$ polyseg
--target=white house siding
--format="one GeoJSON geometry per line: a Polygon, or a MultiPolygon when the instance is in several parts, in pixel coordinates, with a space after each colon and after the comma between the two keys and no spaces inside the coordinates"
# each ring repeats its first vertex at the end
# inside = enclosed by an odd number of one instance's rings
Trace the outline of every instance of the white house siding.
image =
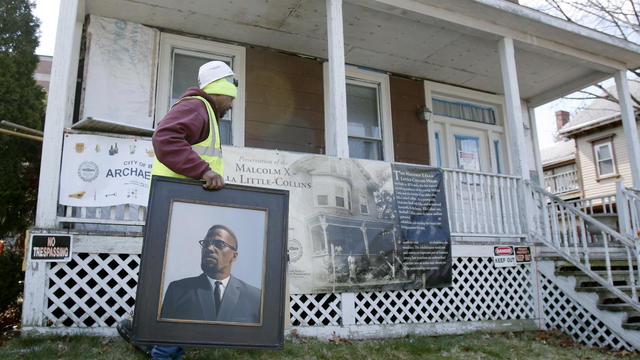
{"type": "Polygon", "coordinates": [[[579,159],[580,171],[584,192],[584,198],[597,197],[607,195],[615,194],[616,190],[615,182],[619,181],[623,181],[626,187],[631,187],[632,183],[630,166],[627,146],[623,128],[621,125],[614,128],[577,138],[577,155],[579,159]],[[618,176],[608,177],[598,180],[592,143],[590,141],[608,136],[613,134],[612,142],[616,165],[618,172],[618,176]]]}

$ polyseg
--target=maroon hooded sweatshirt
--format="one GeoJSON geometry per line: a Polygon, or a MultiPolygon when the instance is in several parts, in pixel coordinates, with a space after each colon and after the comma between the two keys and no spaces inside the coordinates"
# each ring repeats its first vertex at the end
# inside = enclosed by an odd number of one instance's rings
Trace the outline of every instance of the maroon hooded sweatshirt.
{"type": "MultiPolygon", "coordinates": [[[[206,108],[203,102],[198,99],[184,99],[173,106],[170,110],[158,124],[152,137],[152,141],[155,154],[160,162],[176,173],[195,179],[201,179],[203,174],[211,168],[190,146],[205,140],[208,136],[209,130],[209,120],[206,108]]],[[[214,99],[202,90],[196,87],[192,87],[179,97],[192,96],[200,96],[208,100],[213,109],[216,119],[220,118],[214,99]]]]}

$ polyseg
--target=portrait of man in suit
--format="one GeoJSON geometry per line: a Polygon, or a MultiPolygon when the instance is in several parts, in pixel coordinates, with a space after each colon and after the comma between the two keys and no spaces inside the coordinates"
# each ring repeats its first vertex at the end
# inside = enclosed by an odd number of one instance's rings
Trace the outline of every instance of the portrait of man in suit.
{"type": "Polygon", "coordinates": [[[200,266],[202,273],[197,276],[184,278],[170,282],[166,290],[161,307],[160,318],[165,319],[208,321],[255,324],[259,324],[261,320],[261,289],[251,285],[231,274],[232,265],[239,257],[240,252],[238,239],[232,230],[223,225],[215,225],[210,227],[203,239],[198,241],[201,249],[200,266]]]}

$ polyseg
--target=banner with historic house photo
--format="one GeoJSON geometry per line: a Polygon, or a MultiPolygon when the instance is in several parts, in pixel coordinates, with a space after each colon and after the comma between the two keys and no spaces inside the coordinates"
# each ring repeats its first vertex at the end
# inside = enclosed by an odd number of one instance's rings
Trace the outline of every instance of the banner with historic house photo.
{"type": "Polygon", "coordinates": [[[377,161],[335,158],[316,155],[256,149],[225,147],[223,151],[225,162],[225,182],[290,190],[288,249],[289,259],[290,293],[343,292],[378,290],[393,290],[448,286],[451,282],[451,253],[449,230],[441,170],[424,166],[400,165],[377,161]]]}
{"type": "MultiPolygon", "coordinates": [[[[442,170],[431,167],[355,159],[345,159],[309,154],[224,146],[225,183],[289,190],[288,246],[290,262],[288,268],[291,293],[344,292],[411,289],[446,286],[451,284],[451,248],[442,170]]],[[[153,160],[152,144],[147,140],[89,135],[70,135],[65,137],[59,202],[64,205],[97,207],[124,204],[147,205],[149,182],[153,160]]]]}

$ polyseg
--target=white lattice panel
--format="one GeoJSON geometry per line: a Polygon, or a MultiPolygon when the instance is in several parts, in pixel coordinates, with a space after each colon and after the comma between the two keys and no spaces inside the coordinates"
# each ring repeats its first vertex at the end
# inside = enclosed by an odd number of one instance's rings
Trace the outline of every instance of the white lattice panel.
{"type": "Polygon", "coordinates": [[[462,321],[499,320],[518,319],[530,319],[535,317],[531,288],[529,266],[521,266],[502,268],[494,268],[492,258],[454,258],[453,269],[453,287],[448,288],[402,291],[357,293],[355,307],[357,324],[393,324],[462,321]]]}
{"type": "Polygon", "coordinates": [[[609,329],[606,325],[590,312],[578,303],[571,300],[565,293],[542,274],[540,274],[542,300],[545,325],[547,329],[559,329],[565,333],[573,337],[574,340],[589,346],[606,347],[611,347],[618,350],[625,349],[629,351],[634,351],[633,347],[623,339],[619,337],[609,329]]]}
{"type": "Polygon", "coordinates": [[[67,263],[51,263],[51,267],[47,270],[48,282],[46,316],[48,326],[87,327],[110,327],[131,311],[135,302],[135,297],[140,259],[140,255],[118,254],[98,254],[74,253],[71,261],[67,263]]]}
{"type": "MultiPolygon", "coordinates": [[[[363,292],[355,294],[355,324],[394,324],[463,321],[524,319],[534,318],[529,267],[494,268],[491,258],[465,258],[453,258],[454,286],[450,288],[383,292],[363,292]]],[[[139,255],[75,253],[70,263],[53,263],[48,272],[47,308],[46,313],[49,326],[98,327],[111,327],[133,309],[140,259],[139,255]]],[[[322,294],[299,294],[290,296],[290,321],[293,326],[343,326],[342,298],[340,294],[326,293],[322,294]]]]}
{"type": "Polygon", "coordinates": [[[330,293],[328,294],[312,294],[290,295],[290,321],[293,326],[316,326],[341,325],[342,314],[340,300],[340,296],[330,293]]]}

